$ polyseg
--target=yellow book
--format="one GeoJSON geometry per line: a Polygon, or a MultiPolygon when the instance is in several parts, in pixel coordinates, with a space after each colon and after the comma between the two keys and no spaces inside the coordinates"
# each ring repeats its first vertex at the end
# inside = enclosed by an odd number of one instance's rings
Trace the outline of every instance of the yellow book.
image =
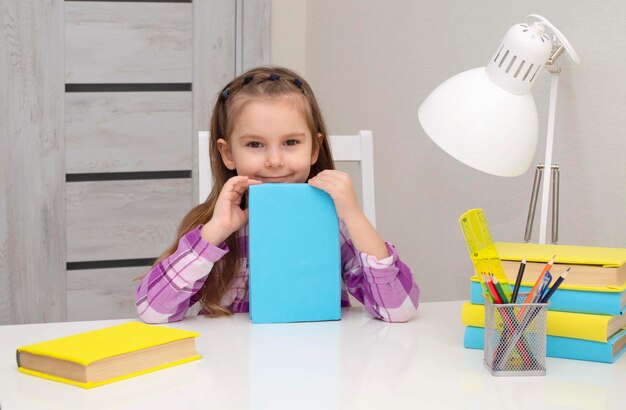
{"type": "Polygon", "coordinates": [[[555,262],[551,270],[554,279],[569,267],[572,267],[566,279],[561,286],[562,289],[569,289],[599,291],[622,291],[626,286],[626,249],[543,244],[507,243],[499,242],[496,246],[506,278],[511,281],[515,281],[521,260],[525,257],[527,261],[523,278],[523,282],[532,282],[531,287],[542,272],[546,262],[556,254],[555,262]]]}
{"type": "Polygon", "coordinates": [[[195,338],[200,335],[194,332],[161,326],[150,325],[139,322],[131,322],[123,324],[24,346],[17,349],[17,363],[19,371],[28,374],[74,385],[85,388],[91,388],[195,360],[201,357],[196,351],[195,338]]]}
{"type": "Polygon", "coordinates": [[[545,264],[552,256],[556,254],[555,263],[581,265],[593,265],[608,268],[619,268],[626,263],[626,248],[613,248],[582,246],[543,244],[519,243],[497,242],[496,247],[500,260],[520,261],[525,257],[528,262],[542,262],[545,264]]]}
{"type": "MultiPolygon", "coordinates": [[[[587,340],[601,342],[605,342],[622,328],[626,327],[626,315],[619,315],[615,316],[555,311],[547,311],[547,335],[587,340]]],[[[466,326],[484,327],[485,319],[484,305],[472,304],[466,301],[462,308],[462,324],[466,326]]]]}
{"type": "MultiPolygon", "coordinates": [[[[550,270],[554,280],[568,268],[571,268],[567,275],[567,279],[560,285],[559,289],[570,289],[596,291],[623,291],[626,286],[626,263],[619,268],[613,267],[604,267],[596,265],[582,265],[558,263],[554,263],[550,270]]],[[[545,266],[545,262],[541,263],[535,262],[527,262],[524,272],[522,284],[532,286],[541,274],[545,266]]],[[[514,283],[519,269],[520,263],[519,261],[502,260],[501,264],[508,280],[514,283]]]]}

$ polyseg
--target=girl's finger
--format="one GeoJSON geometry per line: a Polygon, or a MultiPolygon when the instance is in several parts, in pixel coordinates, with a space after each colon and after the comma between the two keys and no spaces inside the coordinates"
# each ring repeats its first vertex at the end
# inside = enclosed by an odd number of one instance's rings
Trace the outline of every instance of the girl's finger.
{"type": "Polygon", "coordinates": [[[340,186],[340,181],[330,178],[324,176],[320,177],[319,176],[312,179],[313,183],[322,186],[330,186],[328,187],[340,186]]]}
{"type": "Polygon", "coordinates": [[[257,185],[263,182],[244,176],[236,176],[229,179],[225,184],[219,196],[223,198],[232,203],[237,204],[241,203],[242,196],[246,191],[250,185],[257,185]]]}
{"type": "Polygon", "coordinates": [[[256,180],[248,177],[242,176],[244,177],[235,177],[233,178],[238,178],[234,183],[235,186],[240,186],[246,188],[251,185],[256,185],[262,183],[262,181],[256,180]]]}
{"type": "Polygon", "coordinates": [[[229,202],[233,204],[237,204],[241,202],[242,196],[241,194],[236,191],[237,190],[232,189],[227,192],[224,193],[224,199],[229,202]]]}
{"type": "Polygon", "coordinates": [[[244,194],[247,189],[247,185],[238,184],[238,185],[233,186],[232,190],[238,194],[240,196],[244,194]]]}
{"type": "Polygon", "coordinates": [[[335,186],[326,182],[322,180],[311,180],[310,179],[309,184],[314,187],[322,190],[331,195],[331,196],[334,195],[335,190],[335,186]]]}

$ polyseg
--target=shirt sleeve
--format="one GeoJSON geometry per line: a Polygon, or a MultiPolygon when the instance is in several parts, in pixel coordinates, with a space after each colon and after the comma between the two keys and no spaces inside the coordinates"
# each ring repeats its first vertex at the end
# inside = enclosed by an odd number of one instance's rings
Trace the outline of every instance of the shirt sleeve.
{"type": "Polygon", "coordinates": [[[373,256],[358,251],[354,246],[348,233],[346,226],[342,222],[340,231],[341,235],[341,250],[342,272],[343,279],[349,293],[362,303],[367,311],[377,318],[389,322],[405,322],[415,315],[418,305],[420,290],[414,279],[410,268],[400,260],[394,246],[386,241],[386,245],[390,256],[380,260],[373,256]]]}
{"type": "Polygon", "coordinates": [[[136,291],[136,308],[141,319],[148,323],[160,323],[180,321],[191,306],[200,299],[200,291],[214,264],[229,251],[225,244],[216,247],[204,240],[200,234],[201,224],[180,239],[176,250],[173,254],[159,262],[141,280],[136,291]]]}

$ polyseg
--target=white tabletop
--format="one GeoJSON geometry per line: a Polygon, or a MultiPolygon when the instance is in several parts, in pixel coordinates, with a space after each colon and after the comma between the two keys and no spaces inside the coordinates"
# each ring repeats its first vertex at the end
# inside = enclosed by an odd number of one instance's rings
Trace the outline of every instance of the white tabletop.
{"type": "Polygon", "coordinates": [[[360,308],[344,309],[342,321],[268,325],[251,325],[247,313],[219,319],[195,317],[168,326],[198,331],[201,335],[197,342],[201,360],[93,389],[87,390],[22,374],[16,370],[15,351],[18,346],[120,323],[124,320],[0,326],[0,406],[2,410],[25,409],[305,409],[418,409],[422,408],[505,409],[623,409],[626,405],[626,358],[612,365],[570,360],[547,358],[547,375],[542,377],[493,377],[482,366],[483,351],[463,349],[463,328],[460,323],[461,302],[421,303],[417,316],[406,324],[389,324],[373,319],[360,308]]]}

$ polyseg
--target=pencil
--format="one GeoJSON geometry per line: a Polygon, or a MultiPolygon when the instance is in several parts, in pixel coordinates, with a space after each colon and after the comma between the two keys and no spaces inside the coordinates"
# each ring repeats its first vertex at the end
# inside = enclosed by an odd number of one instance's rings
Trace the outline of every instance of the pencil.
{"type": "Polygon", "coordinates": [[[516,279],[513,292],[511,299],[511,303],[516,303],[519,290],[523,276],[526,265],[526,258],[524,257],[520,264],[516,279]]]}
{"type": "Polygon", "coordinates": [[[555,259],[556,255],[554,255],[547,263],[542,272],[537,279],[533,287],[529,293],[524,301],[525,305],[527,303],[531,303],[532,300],[545,275],[547,271],[551,269],[555,259]]]}
{"type": "Polygon", "coordinates": [[[484,282],[485,282],[489,289],[492,297],[495,303],[498,304],[502,304],[502,300],[501,300],[497,291],[489,276],[484,273],[482,273],[484,282]]]}
{"type": "Polygon", "coordinates": [[[567,275],[571,268],[568,268],[565,272],[560,275],[560,276],[546,294],[541,300],[540,303],[547,303],[550,298],[553,294],[558,288],[565,279],[567,275]]]}
{"type": "Polygon", "coordinates": [[[491,275],[491,280],[503,304],[505,304],[509,303],[509,302],[504,291],[497,278],[495,275],[491,275]]]}
{"type": "MultiPolygon", "coordinates": [[[[540,311],[540,307],[539,309],[534,309],[523,317],[522,323],[515,334],[506,342],[507,346],[501,349],[497,358],[507,357],[513,348],[513,342],[515,342],[519,350],[519,345],[517,344],[521,339],[523,342],[523,332],[540,311]]],[[[558,278],[546,294],[546,295],[542,297],[539,303],[547,303],[551,297],[566,278],[569,271],[572,268],[570,267],[558,278]]],[[[499,348],[505,345],[498,345],[499,348]]],[[[502,364],[498,362],[497,365],[499,366],[502,364]]]]}
{"type": "MultiPolygon", "coordinates": [[[[505,341],[514,333],[517,325],[517,321],[514,314],[508,310],[508,307],[494,307],[495,311],[499,313],[507,326],[502,333],[500,342],[496,351],[494,360],[496,363],[502,358],[498,356],[498,351],[503,349],[505,346],[504,340],[505,341]]],[[[527,345],[525,339],[518,339],[515,343],[521,356],[527,366],[531,366],[536,361],[527,345]]],[[[483,280],[487,285],[492,293],[495,304],[503,304],[503,301],[498,293],[491,276],[488,274],[482,273],[483,280]]]]}
{"type": "Polygon", "coordinates": [[[488,298],[491,302],[495,302],[487,285],[485,281],[485,279],[483,273],[479,274],[477,274],[480,283],[483,290],[483,292],[486,298],[488,298]]]}

